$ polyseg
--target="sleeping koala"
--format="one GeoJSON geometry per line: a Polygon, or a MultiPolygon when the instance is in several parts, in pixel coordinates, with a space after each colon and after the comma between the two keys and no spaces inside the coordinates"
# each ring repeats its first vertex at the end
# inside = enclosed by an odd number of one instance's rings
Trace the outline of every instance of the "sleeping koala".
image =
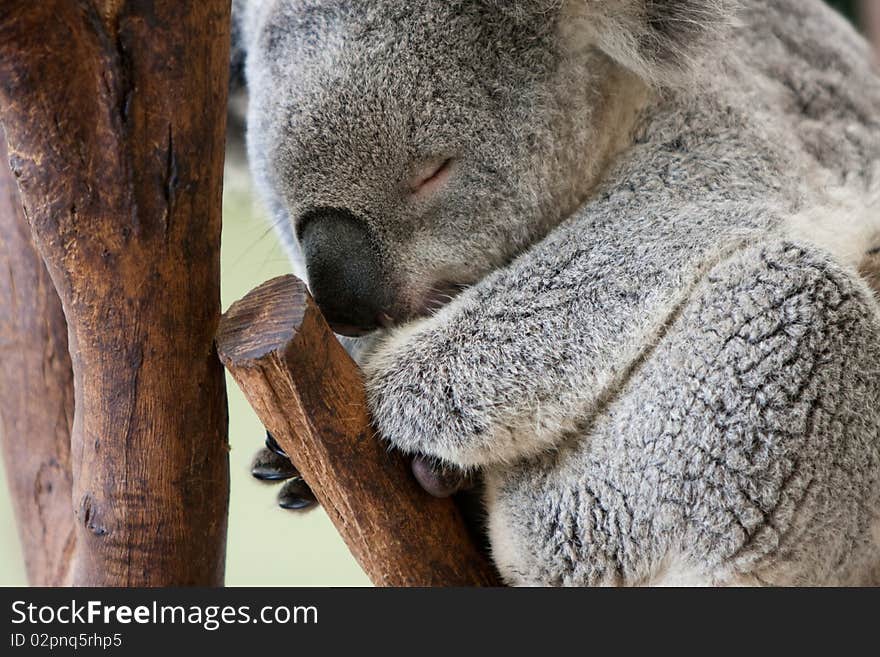
{"type": "Polygon", "coordinates": [[[450,469],[481,472],[492,557],[506,582],[517,585],[762,584],[860,585],[880,581],[880,306],[855,268],[880,242],[880,86],[866,43],[820,0],[371,0],[252,0],[237,7],[247,60],[249,155],[254,176],[284,243],[336,332],[360,338],[358,352],[377,426],[395,448],[450,469]]]}

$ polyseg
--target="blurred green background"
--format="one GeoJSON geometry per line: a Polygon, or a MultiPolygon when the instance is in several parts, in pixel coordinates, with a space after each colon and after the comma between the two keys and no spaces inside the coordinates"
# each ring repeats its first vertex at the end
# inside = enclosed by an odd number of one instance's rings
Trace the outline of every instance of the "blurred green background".
{"type": "MultiPolygon", "coordinates": [[[[264,435],[261,425],[233,381],[229,379],[231,466],[231,495],[226,584],[233,586],[335,586],[369,585],[367,578],[351,557],[322,510],[298,514],[279,510],[275,504],[276,488],[256,483],[248,473],[253,453],[261,446],[264,435]]],[[[253,197],[248,176],[237,157],[232,157],[227,172],[224,196],[223,269],[222,293],[224,309],[261,282],[290,270],[259,206],[253,197]]],[[[4,476],[0,468],[0,585],[26,585],[26,580],[4,476]]],[[[855,0],[829,0],[832,4],[852,18],[854,14],[855,0]]]]}

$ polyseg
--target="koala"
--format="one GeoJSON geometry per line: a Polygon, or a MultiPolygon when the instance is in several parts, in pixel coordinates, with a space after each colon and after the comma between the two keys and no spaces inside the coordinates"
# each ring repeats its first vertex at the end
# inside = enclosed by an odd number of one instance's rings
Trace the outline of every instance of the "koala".
{"type": "Polygon", "coordinates": [[[490,556],[509,585],[860,585],[880,582],[880,305],[857,267],[880,243],[880,81],[868,46],[847,23],[818,0],[372,0],[242,0],[237,6],[249,99],[247,140],[252,175],[292,261],[335,331],[346,336],[363,369],[372,412],[383,439],[414,458],[427,488],[434,472],[480,473],[490,556]]]}

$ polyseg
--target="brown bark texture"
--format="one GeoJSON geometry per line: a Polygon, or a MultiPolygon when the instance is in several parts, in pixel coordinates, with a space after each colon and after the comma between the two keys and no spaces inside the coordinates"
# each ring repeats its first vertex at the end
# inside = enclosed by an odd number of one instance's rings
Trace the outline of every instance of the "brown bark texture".
{"type": "Polygon", "coordinates": [[[497,574],[472,540],[453,500],[432,498],[418,486],[404,457],[381,442],[372,428],[361,373],[334,335],[301,282],[290,275],[269,281],[232,306],[221,321],[217,340],[220,356],[264,423],[311,487],[351,551],[376,586],[485,586],[498,585],[497,574]]]}
{"type": "Polygon", "coordinates": [[[230,21],[229,0],[39,0],[4,0],[0,5],[0,115],[7,133],[10,161],[35,242],[62,302],[67,321],[75,388],[75,410],[71,441],[72,494],[76,533],[70,580],[73,585],[151,586],[220,584],[223,578],[228,497],[227,416],[223,373],[212,344],[220,313],[219,272],[220,222],[230,21]]]}
{"type": "Polygon", "coordinates": [[[8,167],[5,137],[0,125],[0,432],[10,490],[25,559],[28,581],[36,586],[57,586],[66,583],[75,541],[73,520],[70,433],[73,421],[73,377],[67,345],[67,327],[60,301],[42,260],[32,244],[30,229],[22,212],[17,185],[8,167]]]}

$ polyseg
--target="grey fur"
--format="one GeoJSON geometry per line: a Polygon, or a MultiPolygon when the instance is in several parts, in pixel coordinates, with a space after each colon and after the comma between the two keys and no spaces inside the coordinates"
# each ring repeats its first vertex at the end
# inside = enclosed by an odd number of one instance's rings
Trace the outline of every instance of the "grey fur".
{"type": "Polygon", "coordinates": [[[880,238],[880,83],[863,40],[818,0],[743,0],[738,8],[724,0],[595,0],[445,1],[253,0],[242,13],[250,94],[249,138],[252,169],[294,259],[296,220],[309,206],[345,207],[365,217],[379,245],[404,325],[370,340],[362,357],[372,408],[382,433],[398,448],[485,471],[492,554],[510,584],[852,584],[876,581],[880,559],[880,306],[852,267],[880,238]],[[448,187],[427,199],[415,199],[404,185],[415,165],[438,157],[456,157],[448,187]],[[430,287],[447,282],[472,286],[430,317],[417,316],[430,287]]]}

